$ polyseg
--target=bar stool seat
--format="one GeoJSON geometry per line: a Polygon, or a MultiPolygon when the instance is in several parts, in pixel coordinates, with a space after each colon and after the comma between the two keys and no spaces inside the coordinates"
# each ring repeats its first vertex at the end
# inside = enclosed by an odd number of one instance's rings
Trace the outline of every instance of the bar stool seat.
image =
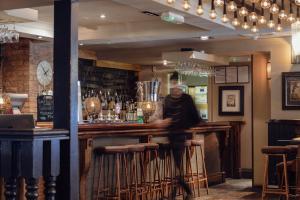
{"type": "Polygon", "coordinates": [[[263,147],[261,150],[262,153],[265,154],[286,154],[293,153],[297,152],[297,149],[294,148],[289,146],[266,146],[268,147],[263,147]]]}
{"type": "Polygon", "coordinates": [[[145,150],[158,150],[159,148],[159,144],[155,143],[139,143],[139,144],[144,146],[145,150]]]}
{"type": "Polygon", "coordinates": [[[126,148],[128,148],[128,152],[143,152],[145,150],[145,146],[142,144],[132,144],[130,145],[126,145],[126,148]]]}
{"type": "Polygon", "coordinates": [[[204,145],[204,142],[201,140],[191,140],[192,147],[193,146],[199,146],[204,145]]]}
{"type": "Polygon", "coordinates": [[[110,154],[111,153],[127,153],[128,151],[128,147],[126,146],[100,146],[102,147],[98,147],[93,151],[97,154],[101,154],[106,153],[110,154]]]}

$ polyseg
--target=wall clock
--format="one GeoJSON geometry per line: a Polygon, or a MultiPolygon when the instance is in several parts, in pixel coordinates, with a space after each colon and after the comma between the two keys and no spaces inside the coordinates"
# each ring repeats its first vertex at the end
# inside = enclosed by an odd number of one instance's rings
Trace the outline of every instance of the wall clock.
{"type": "Polygon", "coordinates": [[[40,84],[44,86],[46,86],[50,84],[52,80],[53,76],[53,71],[50,63],[46,61],[42,61],[38,64],[37,69],[37,79],[40,84]]]}

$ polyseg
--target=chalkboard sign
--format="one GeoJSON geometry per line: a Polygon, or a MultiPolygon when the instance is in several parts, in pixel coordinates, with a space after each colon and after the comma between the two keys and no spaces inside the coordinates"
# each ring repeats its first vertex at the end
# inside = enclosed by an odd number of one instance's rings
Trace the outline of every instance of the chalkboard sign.
{"type": "Polygon", "coordinates": [[[117,92],[117,94],[126,94],[129,99],[135,99],[136,93],[136,81],[138,81],[138,76],[137,72],[129,70],[117,69],[95,66],[95,62],[91,60],[83,59],[79,59],[79,79],[81,82],[81,86],[82,94],[89,90],[93,90],[97,92],[100,91],[104,92],[109,90],[110,91],[117,92]]]}
{"type": "Polygon", "coordinates": [[[53,96],[51,95],[42,95],[37,97],[37,121],[42,122],[49,122],[53,121],[53,96]]]}

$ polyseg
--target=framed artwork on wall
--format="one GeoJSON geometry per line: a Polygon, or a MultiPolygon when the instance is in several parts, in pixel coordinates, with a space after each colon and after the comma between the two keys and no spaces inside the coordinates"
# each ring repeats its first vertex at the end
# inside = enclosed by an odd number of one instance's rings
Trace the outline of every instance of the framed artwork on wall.
{"type": "Polygon", "coordinates": [[[219,115],[222,116],[243,116],[244,114],[244,86],[220,86],[219,89],[219,102],[218,107],[219,115]]]}
{"type": "Polygon", "coordinates": [[[283,72],[282,75],[282,109],[285,110],[300,110],[300,72],[283,72]]]}

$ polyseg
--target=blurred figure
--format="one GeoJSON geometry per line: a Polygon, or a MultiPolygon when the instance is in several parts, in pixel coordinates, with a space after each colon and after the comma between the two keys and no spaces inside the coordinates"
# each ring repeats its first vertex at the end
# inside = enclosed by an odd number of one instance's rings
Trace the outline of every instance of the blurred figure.
{"type": "Polygon", "coordinates": [[[184,86],[179,84],[179,76],[177,72],[174,72],[170,78],[170,82],[171,86],[170,94],[165,98],[163,114],[164,119],[156,122],[157,126],[161,128],[166,128],[169,132],[169,140],[172,146],[178,147],[172,149],[174,160],[176,168],[176,177],[178,177],[178,181],[179,185],[175,186],[172,191],[172,199],[175,199],[177,191],[177,187],[179,186],[183,188],[187,195],[185,199],[188,200],[192,198],[192,193],[191,189],[184,179],[184,171],[181,166],[183,159],[185,148],[179,146],[185,142],[185,141],[191,139],[192,136],[186,133],[185,130],[190,128],[200,123],[201,119],[191,96],[183,92],[184,86]]]}

